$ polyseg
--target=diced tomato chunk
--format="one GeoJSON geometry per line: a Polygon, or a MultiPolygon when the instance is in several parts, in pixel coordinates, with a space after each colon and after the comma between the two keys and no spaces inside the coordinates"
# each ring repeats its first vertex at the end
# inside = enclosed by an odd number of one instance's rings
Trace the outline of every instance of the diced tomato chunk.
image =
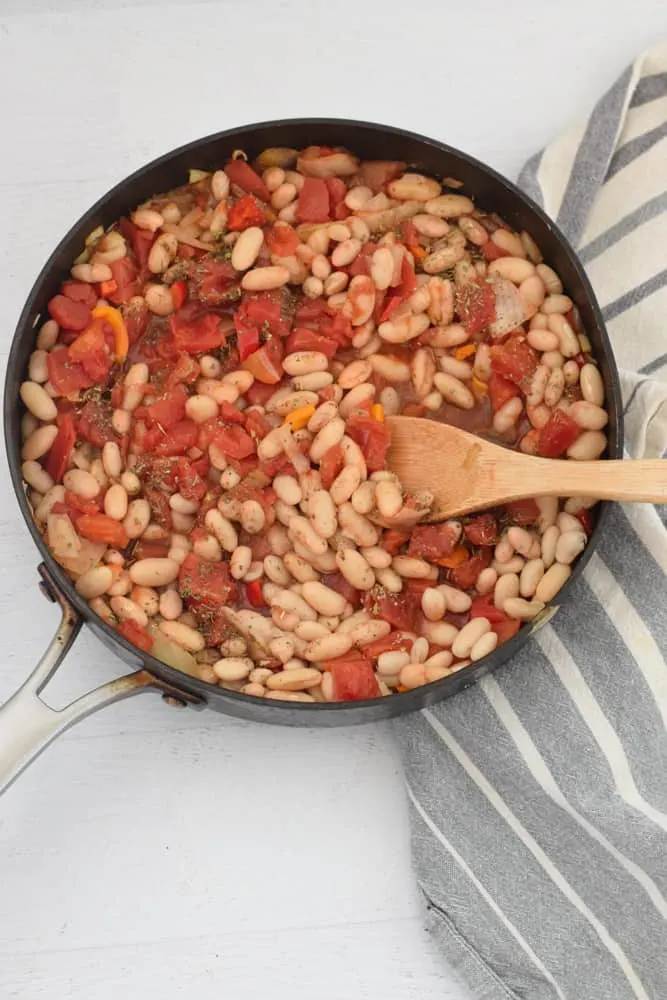
{"type": "Polygon", "coordinates": [[[561,409],[556,408],[545,425],[540,429],[537,452],[543,457],[550,458],[558,458],[564,454],[578,438],[581,433],[581,427],[561,409]]]}
{"type": "Polygon", "coordinates": [[[52,478],[56,484],[61,482],[63,477],[69,466],[71,456],[76,440],[76,431],[73,417],[71,413],[64,413],[60,420],[56,437],[43,463],[46,471],[52,478]]]}
{"type": "Polygon", "coordinates": [[[186,419],[174,424],[166,434],[157,443],[154,450],[156,455],[182,455],[197,444],[198,432],[197,425],[194,421],[186,419]]]}
{"type": "Polygon", "coordinates": [[[291,226],[286,223],[273,226],[265,231],[265,242],[270,253],[280,257],[287,257],[293,255],[300,243],[299,236],[291,226]]]}
{"type": "Polygon", "coordinates": [[[283,375],[282,366],[282,361],[284,353],[283,344],[279,339],[274,337],[266,342],[263,346],[248,356],[242,363],[242,367],[252,373],[257,381],[271,385],[279,383],[283,375]]]}
{"type": "Polygon", "coordinates": [[[326,662],[326,670],[332,675],[335,701],[354,701],[374,698],[380,696],[379,687],[371,662],[360,654],[355,656],[349,654],[326,662]]]}
{"type": "Polygon", "coordinates": [[[364,656],[372,660],[377,659],[382,653],[392,651],[410,651],[414,641],[414,635],[410,633],[406,633],[399,631],[392,631],[385,636],[363,646],[362,648],[364,656]]]}
{"type": "Polygon", "coordinates": [[[474,586],[480,573],[490,565],[493,557],[492,549],[488,547],[482,549],[455,568],[448,571],[451,584],[463,590],[469,590],[474,586]]]}
{"type": "Polygon", "coordinates": [[[509,502],[504,505],[508,516],[514,523],[520,526],[528,526],[534,524],[538,519],[540,515],[540,510],[535,500],[531,498],[523,499],[509,502]]]}
{"type": "Polygon", "coordinates": [[[489,282],[482,278],[457,286],[456,301],[456,310],[466,331],[471,335],[479,333],[488,327],[495,320],[495,294],[489,282]]]}
{"type": "Polygon", "coordinates": [[[523,334],[512,334],[501,345],[494,345],[490,348],[491,368],[494,373],[522,388],[525,392],[530,386],[530,381],[539,363],[538,355],[526,340],[523,334]]]}
{"type": "Polygon", "coordinates": [[[433,561],[447,557],[452,553],[458,541],[458,533],[452,525],[444,523],[429,525],[417,525],[412,530],[408,551],[408,555],[433,561]]]}
{"type": "Polygon", "coordinates": [[[299,193],[295,214],[297,219],[300,223],[321,223],[329,220],[330,204],[329,193],[325,180],[305,176],[302,187],[299,193]]]}
{"type": "Polygon", "coordinates": [[[259,608],[266,607],[266,601],[263,594],[261,580],[257,579],[248,583],[244,584],[244,592],[247,603],[254,608],[259,608]]]}
{"type": "Polygon", "coordinates": [[[274,427],[270,420],[263,414],[255,410],[251,410],[245,419],[245,427],[247,432],[257,439],[263,439],[274,427]]]}
{"type": "Polygon", "coordinates": [[[254,328],[239,330],[237,333],[237,344],[239,352],[240,361],[243,362],[252,354],[259,349],[260,344],[259,331],[254,328]]]}
{"type": "Polygon", "coordinates": [[[238,596],[238,588],[236,582],[231,578],[227,562],[209,562],[190,552],[186,557],[181,566],[179,574],[179,588],[187,606],[192,607],[194,611],[208,609],[213,610],[235,601],[238,596]]]}
{"type": "Polygon", "coordinates": [[[478,516],[464,526],[464,533],[466,537],[473,545],[484,546],[495,545],[498,539],[498,524],[495,517],[491,514],[487,513],[478,516]]]}
{"type": "Polygon", "coordinates": [[[343,468],[344,460],[343,451],[340,442],[327,450],[320,460],[319,469],[322,484],[325,489],[329,489],[334,480],[343,468]]]}
{"type": "Polygon", "coordinates": [[[86,303],[74,300],[64,295],[56,295],[49,302],[47,307],[50,315],[59,325],[66,330],[81,331],[85,329],[91,318],[91,309],[86,303]]]}
{"type": "Polygon", "coordinates": [[[231,182],[246,192],[250,194],[254,195],[264,202],[269,202],[271,195],[266,185],[259,174],[251,167],[249,163],[241,158],[237,159],[231,160],[226,164],[224,169],[231,182]]]}
{"type": "Polygon", "coordinates": [[[490,262],[504,256],[511,256],[510,252],[500,248],[490,239],[482,245],[481,249],[487,261],[490,262]]]}
{"type": "Polygon", "coordinates": [[[70,359],[69,349],[65,347],[55,347],[47,356],[47,369],[50,382],[57,394],[64,396],[76,395],[82,390],[91,386],[93,382],[86,373],[82,365],[70,359]]]}
{"type": "Polygon", "coordinates": [[[419,596],[412,592],[406,591],[395,594],[387,592],[382,588],[374,588],[364,594],[362,599],[366,611],[373,616],[389,622],[394,628],[403,630],[416,632],[418,620],[421,614],[421,605],[419,596]]]}
{"type": "Polygon", "coordinates": [[[138,408],[136,412],[137,418],[146,419],[166,430],[185,418],[185,404],[188,397],[188,392],[184,385],[179,383],[170,390],[157,398],[155,402],[148,406],[138,408]]]}
{"type": "Polygon", "coordinates": [[[146,331],[150,320],[150,314],[144,299],[137,303],[133,303],[124,310],[124,318],[130,346],[136,344],[146,331]]]}
{"type": "Polygon", "coordinates": [[[135,646],[147,653],[151,651],[153,644],[153,639],[149,633],[141,626],[136,622],[131,619],[125,619],[116,626],[116,631],[124,638],[135,646]]]}
{"type": "Polygon", "coordinates": [[[211,313],[205,313],[195,318],[184,317],[181,312],[170,316],[170,328],[176,350],[192,354],[198,354],[217,349],[225,345],[226,341],[226,336],[218,315],[211,313]]]}
{"type": "Polygon", "coordinates": [[[251,406],[258,405],[263,406],[270,397],[276,392],[279,387],[276,383],[264,383],[256,380],[245,393],[245,397],[251,406]]]}
{"type": "Polygon", "coordinates": [[[335,341],[342,347],[349,347],[354,334],[354,330],[349,319],[340,312],[336,312],[333,316],[323,316],[319,323],[319,333],[322,335],[335,341]]]}
{"type": "Polygon", "coordinates": [[[347,194],[347,188],[344,180],[339,177],[330,177],[325,179],[329,195],[329,214],[331,219],[341,219],[346,218],[349,214],[349,210],[344,204],[344,200],[347,194]]]}
{"type": "Polygon", "coordinates": [[[119,229],[122,235],[129,241],[140,270],[144,270],[147,265],[148,258],[152,245],[156,238],[157,234],[148,230],[140,229],[132,222],[126,218],[119,219],[119,229]]]}
{"type": "Polygon", "coordinates": [[[251,194],[247,194],[236,201],[229,209],[227,222],[229,231],[241,231],[253,226],[261,227],[265,224],[266,218],[264,209],[260,205],[255,197],[251,194]]]}
{"type": "Polygon", "coordinates": [[[220,428],[213,439],[219,450],[228,458],[240,460],[255,454],[255,444],[252,437],[238,424],[229,424],[220,428]]]}
{"type": "Polygon", "coordinates": [[[62,294],[67,297],[76,302],[82,303],[92,310],[95,306],[97,302],[97,296],[93,287],[88,283],[76,281],[67,281],[62,283],[61,290],[62,294]]]}
{"type": "Polygon", "coordinates": [[[469,613],[469,618],[483,617],[493,624],[503,622],[509,620],[508,616],[500,609],[495,606],[492,595],[486,595],[475,598],[472,602],[469,613]]]}
{"type": "Polygon", "coordinates": [[[373,161],[369,160],[361,163],[355,178],[356,183],[369,187],[376,194],[384,191],[387,183],[401,175],[404,171],[406,166],[405,162],[385,160],[373,161]]]}
{"type": "Polygon", "coordinates": [[[383,532],[380,544],[382,548],[391,555],[396,555],[407,541],[410,539],[410,531],[398,529],[388,529],[383,532]]]}
{"type": "Polygon", "coordinates": [[[113,355],[106,338],[104,321],[94,320],[88,328],[75,339],[69,348],[69,359],[76,364],[80,364],[92,384],[106,381],[109,372],[113,364],[113,355]]]}
{"type": "Polygon", "coordinates": [[[493,372],[488,381],[488,393],[492,409],[495,413],[506,403],[511,399],[520,395],[520,391],[517,385],[513,382],[493,372]]]}
{"type": "Polygon", "coordinates": [[[110,402],[93,399],[87,401],[78,416],[77,427],[77,436],[100,448],[109,441],[117,440],[112,424],[113,407],[110,402]]]}
{"type": "Polygon", "coordinates": [[[498,636],[498,644],[499,646],[508,641],[516,635],[520,628],[521,622],[517,620],[508,618],[507,620],[500,622],[492,623],[491,630],[495,632],[498,636]]]}
{"type": "Polygon", "coordinates": [[[122,523],[105,514],[99,513],[97,514],[84,514],[77,520],[77,532],[83,537],[93,542],[102,543],[121,549],[127,545],[129,540],[126,530],[122,523]]]}
{"type": "Polygon", "coordinates": [[[134,296],[139,295],[140,285],[137,279],[136,267],[129,257],[124,257],[112,262],[109,266],[117,286],[115,291],[107,296],[110,302],[116,305],[128,302],[134,296]]]}
{"type": "Polygon", "coordinates": [[[348,419],[346,427],[346,432],[359,446],[364,455],[369,472],[378,471],[384,469],[390,442],[389,426],[374,419],[370,414],[363,412],[353,412],[348,419]]]}
{"type": "Polygon", "coordinates": [[[282,335],[287,332],[281,321],[281,298],[279,293],[275,292],[245,294],[234,316],[234,324],[237,331],[249,327],[258,329],[266,333],[282,335]]]}
{"type": "Polygon", "coordinates": [[[314,299],[304,299],[298,306],[294,315],[294,324],[297,326],[309,323],[315,323],[328,315],[327,301],[322,297],[314,299]]]}
{"type": "Polygon", "coordinates": [[[334,340],[321,334],[309,329],[301,327],[294,330],[288,337],[285,343],[285,348],[287,353],[292,353],[300,351],[318,351],[326,355],[331,360],[338,350],[339,344],[334,340]]]}

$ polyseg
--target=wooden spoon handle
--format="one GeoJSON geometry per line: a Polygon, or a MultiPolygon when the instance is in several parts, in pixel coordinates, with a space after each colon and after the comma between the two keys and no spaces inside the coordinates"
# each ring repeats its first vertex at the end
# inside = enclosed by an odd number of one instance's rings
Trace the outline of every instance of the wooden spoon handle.
{"type": "Polygon", "coordinates": [[[667,503],[667,461],[662,459],[652,460],[617,460],[584,462],[570,461],[565,462],[538,459],[540,468],[531,469],[531,488],[529,494],[543,496],[569,496],[590,497],[603,500],[667,503]]]}

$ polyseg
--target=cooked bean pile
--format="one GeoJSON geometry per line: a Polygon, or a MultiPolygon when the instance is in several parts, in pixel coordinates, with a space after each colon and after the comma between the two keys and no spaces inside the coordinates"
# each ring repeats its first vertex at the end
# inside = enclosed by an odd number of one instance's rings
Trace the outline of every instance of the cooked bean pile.
{"type": "Polygon", "coordinates": [[[448,422],[526,453],[573,460],[600,458],[606,447],[603,383],[575,307],[528,232],[515,233],[498,216],[478,210],[453,178],[441,182],[397,161],[361,162],[347,150],[311,146],[306,150],[266,149],[252,165],[241,150],[213,174],[193,170],[188,184],[142,205],[107,231],[95,230],[48,309],[23,385],[23,473],[34,515],[52,553],[95,612],[135,646],[206,682],[258,697],[302,702],[352,700],[393,694],[441,679],[492,652],[540,613],[566,582],[590,532],[591,500],[529,499],[458,521],[425,524],[433,497],[407,494],[385,464],[389,438],[384,416],[400,413],[448,422]]]}

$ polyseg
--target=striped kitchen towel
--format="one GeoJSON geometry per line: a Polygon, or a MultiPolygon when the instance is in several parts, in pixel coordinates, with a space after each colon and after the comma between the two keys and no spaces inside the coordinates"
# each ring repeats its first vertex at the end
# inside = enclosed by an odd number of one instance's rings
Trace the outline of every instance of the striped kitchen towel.
{"type": "MultiPolygon", "coordinates": [[[[665,510],[646,505],[617,505],[584,575],[557,616],[541,629],[511,663],[453,699],[397,722],[411,812],[414,864],[436,940],[480,1000],[667,1000],[667,520],[665,510]]],[[[643,54],[599,101],[588,118],[528,162],[518,183],[557,221],[584,261],[603,311],[622,373],[628,456],[664,458],[667,447],[667,43],[643,54]]]]}

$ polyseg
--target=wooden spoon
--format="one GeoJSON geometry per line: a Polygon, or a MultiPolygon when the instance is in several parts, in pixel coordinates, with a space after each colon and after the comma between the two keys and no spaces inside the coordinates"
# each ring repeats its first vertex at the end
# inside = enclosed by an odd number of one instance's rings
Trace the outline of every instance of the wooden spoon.
{"type": "Polygon", "coordinates": [[[424,520],[435,521],[450,518],[526,497],[560,496],[660,503],[667,503],[667,460],[626,460],[566,461],[533,457],[489,442],[453,426],[421,418],[397,416],[386,418],[392,437],[387,462],[388,466],[399,478],[404,489],[410,492],[429,491],[435,495],[434,512],[424,520]]]}

